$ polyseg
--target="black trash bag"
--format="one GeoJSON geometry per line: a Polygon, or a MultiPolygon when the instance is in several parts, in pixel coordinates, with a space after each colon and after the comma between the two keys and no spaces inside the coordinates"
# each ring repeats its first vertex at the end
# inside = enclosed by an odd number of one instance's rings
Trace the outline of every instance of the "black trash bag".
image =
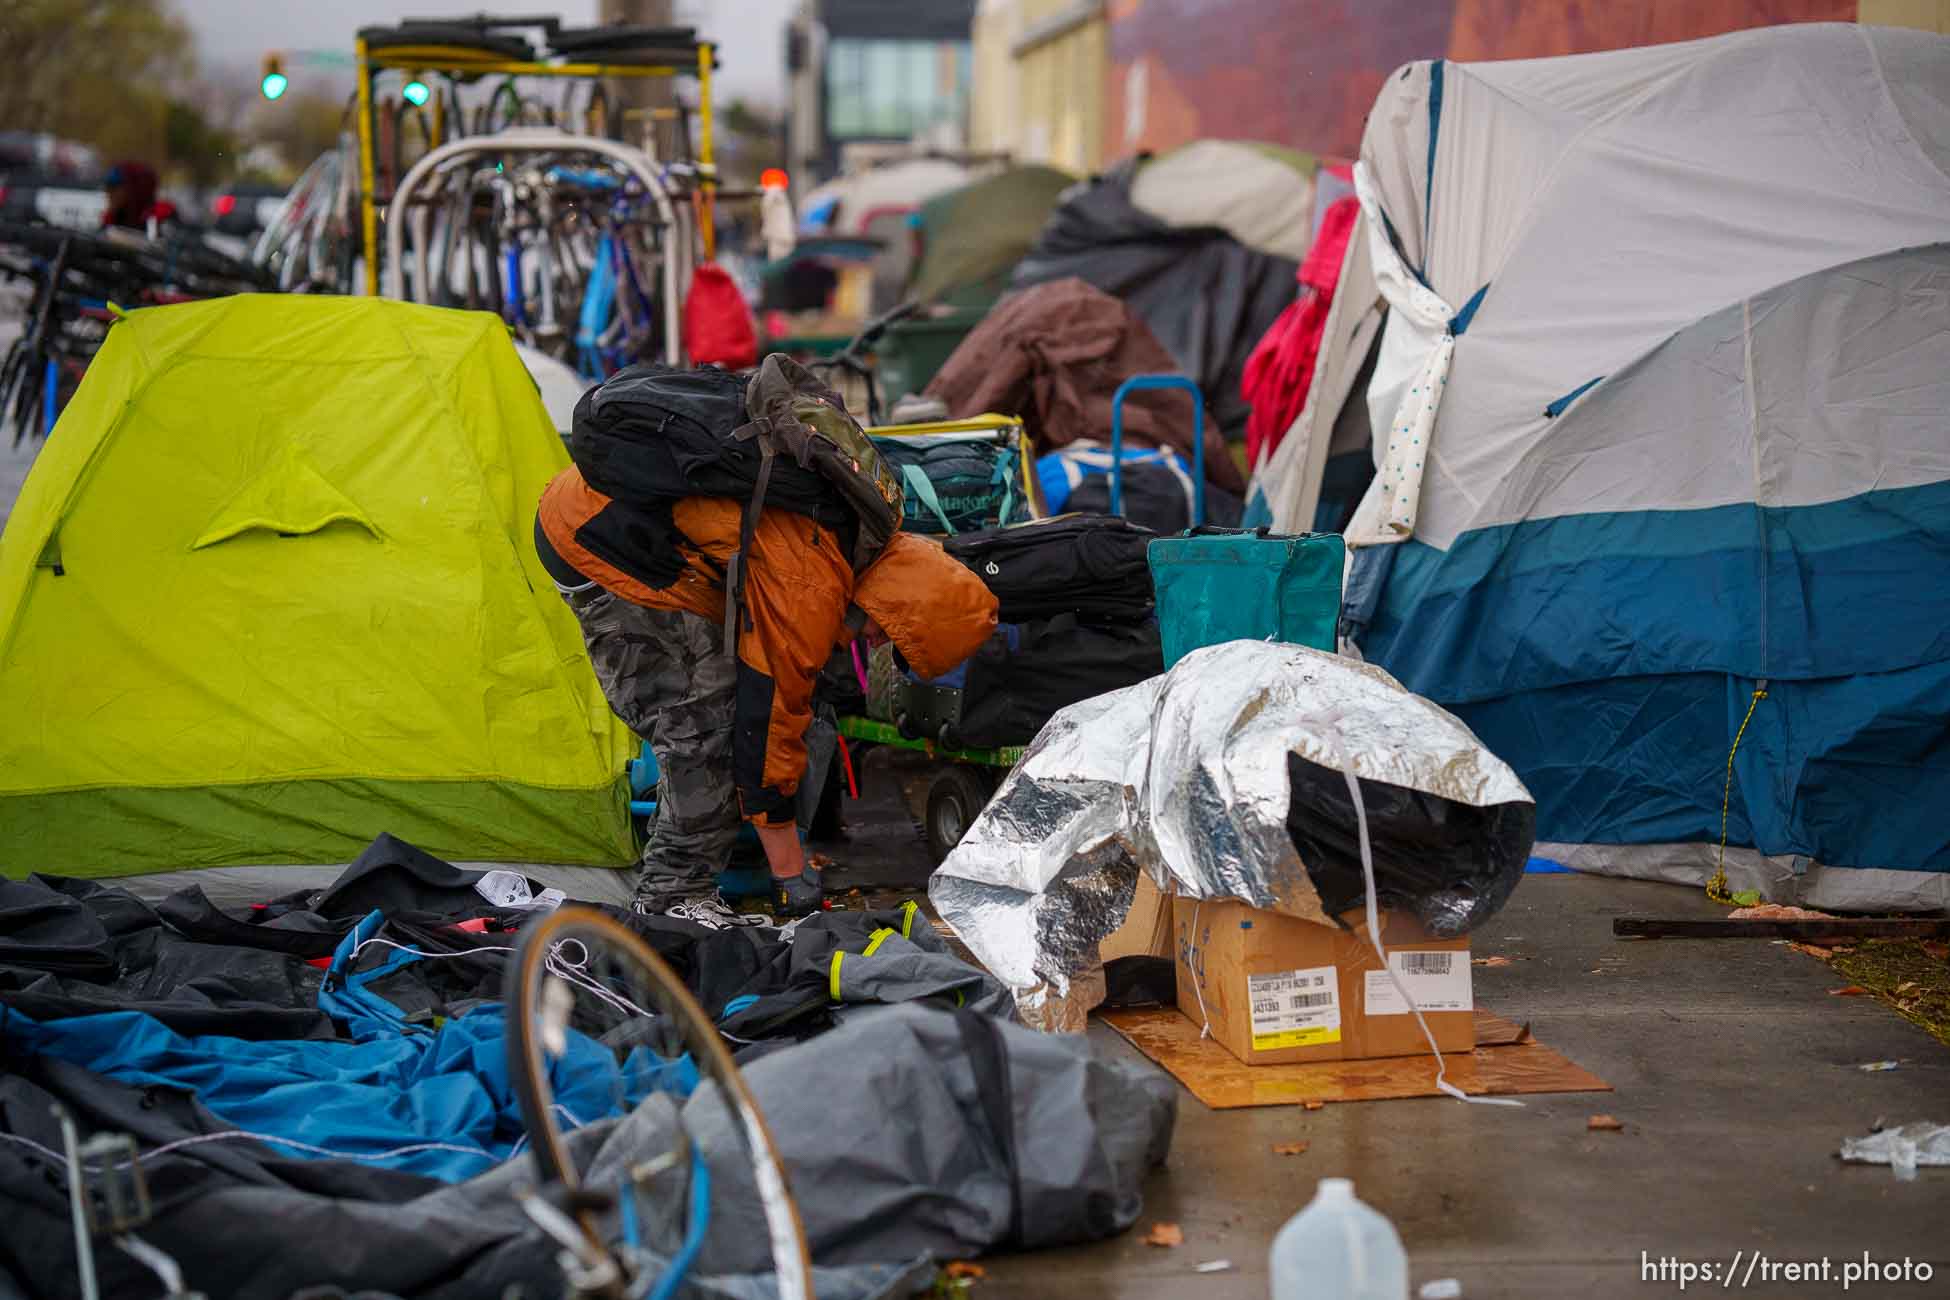
{"type": "MultiPolygon", "coordinates": [[[[1453,938],[1466,933],[1502,907],[1522,877],[1535,839],[1535,803],[1524,801],[1477,807],[1415,790],[1362,778],[1358,781],[1367,821],[1379,907],[1414,914],[1436,938],[1453,938]]],[[[1287,829],[1328,914],[1337,915],[1365,906],[1365,880],[1360,854],[1358,823],[1344,771],[1288,753],[1290,792],[1287,829]]]]}

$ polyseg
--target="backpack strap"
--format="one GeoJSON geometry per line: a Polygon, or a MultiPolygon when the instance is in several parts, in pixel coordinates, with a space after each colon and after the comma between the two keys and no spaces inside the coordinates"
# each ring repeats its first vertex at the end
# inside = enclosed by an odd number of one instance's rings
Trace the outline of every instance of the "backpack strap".
{"type": "Polygon", "coordinates": [[[737,431],[737,438],[757,437],[761,458],[752,494],[746,505],[741,524],[739,546],[726,570],[724,642],[726,655],[736,660],[737,642],[740,631],[750,626],[750,618],[744,617],[743,599],[749,555],[756,527],[760,518],[776,455],[775,444],[768,429],[747,425],[737,431]]]}
{"type": "Polygon", "coordinates": [[[946,534],[954,535],[957,531],[943,510],[932,482],[919,464],[907,463],[899,467],[907,489],[915,494],[922,504],[932,512],[946,534]]]}

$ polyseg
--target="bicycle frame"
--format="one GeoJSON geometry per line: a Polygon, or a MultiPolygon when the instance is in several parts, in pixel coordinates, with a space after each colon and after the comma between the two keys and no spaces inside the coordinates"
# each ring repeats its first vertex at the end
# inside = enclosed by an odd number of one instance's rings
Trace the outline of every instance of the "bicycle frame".
{"type": "MultiPolygon", "coordinates": [[[[465,138],[439,146],[417,162],[402,179],[387,212],[385,296],[403,299],[428,296],[432,282],[429,252],[428,200],[433,181],[460,167],[501,155],[593,156],[608,161],[641,184],[655,211],[657,224],[666,232],[661,284],[665,362],[682,365],[681,302],[688,288],[689,252],[694,235],[689,206],[676,204],[657,169],[641,151],[610,141],[551,130],[523,129],[488,137],[465,138]],[[405,243],[409,222],[414,233],[413,296],[406,288],[405,243]]],[[[508,278],[512,301],[520,302],[518,265],[508,278]]],[[[489,273],[499,280],[505,272],[502,265],[493,265],[489,273]]]]}

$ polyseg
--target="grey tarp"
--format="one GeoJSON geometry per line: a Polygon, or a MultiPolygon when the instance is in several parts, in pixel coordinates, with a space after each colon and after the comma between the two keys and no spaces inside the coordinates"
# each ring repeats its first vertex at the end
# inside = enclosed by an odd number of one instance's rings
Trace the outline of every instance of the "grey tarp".
{"type": "MultiPolygon", "coordinates": [[[[1167,1153],[1175,1114],[1176,1086],[1155,1071],[1096,1060],[1086,1040],[1045,1036],[991,1017],[905,1007],[863,1012],[828,1034],[751,1062],[744,1075],[772,1130],[805,1224],[823,1299],[885,1295],[893,1278],[927,1279],[914,1261],[1100,1238],[1128,1227],[1140,1212],[1139,1182],[1167,1153]]],[[[207,1140],[227,1128],[183,1092],[130,1086],[45,1057],[0,1078],[0,1200],[9,1204],[9,1230],[0,1241],[0,1288],[10,1273],[29,1294],[69,1294],[75,1273],[65,1191],[51,1154],[60,1144],[47,1106],[58,1098],[90,1129],[132,1132],[158,1211],[143,1235],[178,1259],[191,1286],[212,1295],[281,1297],[314,1285],[444,1300],[501,1295],[514,1284],[539,1297],[560,1291],[554,1256],[509,1195],[534,1174],[525,1157],[458,1185],[342,1160],[289,1160],[250,1140],[207,1140]]],[[[721,1103],[708,1087],[686,1102],[686,1122],[713,1170],[714,1215],[697,1273],[730,1277],[705,1295],[766,1295],[741,1275],[765,1265],[764,1233],[741,1177],[721,1103]]],[[[628,1117],[576,1130],[592,1183],[667,1146],[668,1098],[654,1098],[628,1117]]],[[[101,1251],[105,1295],[153,1294],[152,1276],[111,1247],[101,1251]]]]}

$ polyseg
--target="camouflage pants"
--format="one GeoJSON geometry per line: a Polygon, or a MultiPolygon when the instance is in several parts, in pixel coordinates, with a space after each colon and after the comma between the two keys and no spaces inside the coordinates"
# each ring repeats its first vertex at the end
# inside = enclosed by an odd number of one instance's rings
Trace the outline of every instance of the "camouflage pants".
{"type": "Polygon", "coordinates": [[[658,808],[643,854],[637,896],[657,911],[684,899],[707,896],[716,890],[716,876],[728,863],[742,823],[732,765],[735,664],[724,652],[722,628],[712,621],[688,612],[649,609],[617,598],[597,587],[566,597],[577,616],[599,682],[613,710],[656,753],[659,769],[658,808]]]}

